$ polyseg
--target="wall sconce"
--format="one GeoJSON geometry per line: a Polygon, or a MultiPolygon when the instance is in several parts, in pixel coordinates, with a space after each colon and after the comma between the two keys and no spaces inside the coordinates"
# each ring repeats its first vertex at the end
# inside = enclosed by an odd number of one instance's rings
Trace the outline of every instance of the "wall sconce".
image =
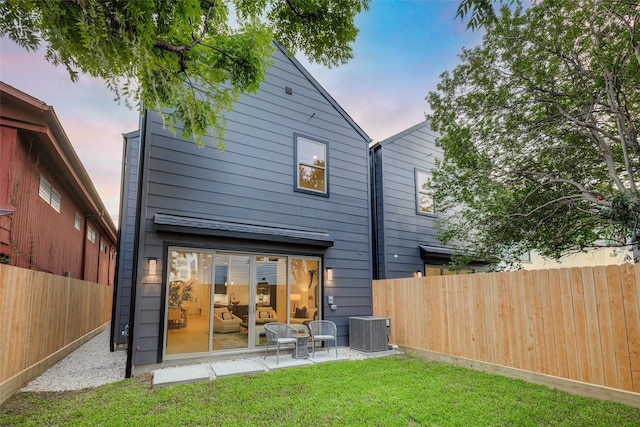
{"type": "Polygon", "coordinates": [[[155,257],[149,257],[149,273],[150,275],[154,275],[156,274],[157,262],[157,258],[155,257]]]}
{"type": "Polygon", "coordinates": [[[333,270],[332,268],[328,268],[326,269],[327,279],[329,281],[333,281],[333,270]]]}
{"type": "Polygon", "coordinates": [[[417,277],[421,277],[423,276],[423,272],[419,270],[418,269],[415,273],[416,278],[417,277]]]}

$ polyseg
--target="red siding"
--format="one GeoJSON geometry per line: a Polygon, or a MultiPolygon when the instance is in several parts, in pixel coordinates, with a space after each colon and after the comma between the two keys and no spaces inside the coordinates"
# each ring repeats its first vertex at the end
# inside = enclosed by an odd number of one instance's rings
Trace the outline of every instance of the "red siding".
{"type": "MultiPolygon", "coordinates": [[[[49,160],[47,152],[43,151],[39,140],[33,133],[19,131],[12,165],[5,165],[4,160],[0,160],[4,172],[6,166],[13,171],[13,178],[8,185],[15,189],[15,210],[14,214],[0,216],[0,228],[11,230],[8,242],[5,235],[0,234],[0,252],[11,256],[11,265],[63,275],[68,272],[71,277],[106,284],[113,284],[113,278],[109,274],[110,265],[109,252],[105,254],[100,252],[100,240],[104,241],[109,248],[115,247],[115,243],[102,233],[100,228],[86,214],[68,187],[62,175],[56,171],[49,160]],[[61,208],[59,213],[39,196],[40,174],[61,194],[61,208]],[[86,227],[87,221],[96,233],[96,241],[93,245],[87,238],[86,227]],[[82,217],[80,231],[73,226],[76,213],[82,217]]],[[[11,140],[10,135],[16,135],[15,129],[2,128],[2,145],[11,140]]],[[[1,185],[5,185],[3,172],[1,185]]]]}

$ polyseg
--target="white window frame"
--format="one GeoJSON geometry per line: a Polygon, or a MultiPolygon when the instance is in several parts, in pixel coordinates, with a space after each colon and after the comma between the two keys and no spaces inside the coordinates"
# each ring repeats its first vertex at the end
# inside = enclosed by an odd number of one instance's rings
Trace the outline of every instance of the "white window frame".
{"type": "Polygon", "coordinates": [[[295,162],[294,166],[295,190],[301,192],[328,197],[329,193],[329,176],[328,172],[329,168],[329,143],[302,135],[296,134],[294,136],[294,152],[295,162]],[[302,186],[300,182],[300,175],[299,171],[301,166],[323,171],[324,175],[324,189],[320,191],[302,186]],[[299,157],[299,145],[304,143],[313,144],[317,146],[322,146],[324,158],[324,165],[322,166],[303,162],[299,157]]]}
{"type": "Polygon", "coordinates": [[[56,211],[59,213],[61,212],[61,196],[59,192],[49,183],[43,175],[40,175],[39,190],[39,196],[46,202],[56,211]]]}
{"type": "Polygon", "coordinates": [[[79,231],[80,231],[81,227],[81,215],[76,212],[74,216],[74,228],[79,231]]]}
{"type": "Polygon", "coordinates": [[[415,169],[415,180],[416,202],[416,213],[422,215],[436,215],[436,210],[435,201],[429,191],[421,187],[423,182],[431,181],[432,177],[432,174],[423,170],[415,169]],[[422,196],[427,197],[431,200],[431,211],[426,211],[421,209],[421,205],[420,201],[422,196]]]}
{"type": "Polygon", "coordinates": [[[94,230],[90,227],[87,227],[87,239],[93,244],[97,243],[96,242],[96,234],[94,230]]]}

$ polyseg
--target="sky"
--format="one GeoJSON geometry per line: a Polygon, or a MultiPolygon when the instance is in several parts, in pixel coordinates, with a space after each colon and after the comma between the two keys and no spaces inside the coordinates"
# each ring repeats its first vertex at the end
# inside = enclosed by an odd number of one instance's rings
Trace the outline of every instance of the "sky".
{"type": "MultiPolygon", "coordinates": [[[[458,55],[463,47],[472,47],[480,42],[481,33],[466,30],[465,23],[454,17],[460,0],[371,0],[369,11],[357,15],[356,24],[360,31],[353,46],[354,58],[346,65],[330,68],[310,63],[300,55],[295,56],[373,141],[381,141],[422,121],[429,109],[425,96],[436,89],[441,73],[455,68],[459,61],[458,55]]],[[[82,75],[77,83],[71,82],[65,68],[52,66],[44,58],[44,48],[36,52],[27,52],[6,38],[0,38],[0,80],[52,106],[63,128],[94,184],[106,208],[116,222],[119,208],[122,150],[122,135],[138,128],[139,117],[138,112],[114,101],[114,94],[108,90],[102,81],[82,75]]]]}

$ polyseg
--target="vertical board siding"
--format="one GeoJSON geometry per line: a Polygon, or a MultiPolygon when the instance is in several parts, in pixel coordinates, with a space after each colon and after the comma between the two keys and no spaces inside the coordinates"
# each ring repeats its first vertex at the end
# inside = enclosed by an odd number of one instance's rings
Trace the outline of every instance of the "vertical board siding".
{"type": "Polygon", "coordinates": [[[391,342],[403,346],[446,354],[633,392],[640,393],[640,265],[626,264],[611,266],[431,277],[381,280],[373,280],[374,315],[391,318],[391,342]]]}
{"type": "Polygon", "coordinates": [[[110,320],[113,287],[71,278],[0,264],[0,364],[0,386],[10,379],[103,325],[110,320]]]}

